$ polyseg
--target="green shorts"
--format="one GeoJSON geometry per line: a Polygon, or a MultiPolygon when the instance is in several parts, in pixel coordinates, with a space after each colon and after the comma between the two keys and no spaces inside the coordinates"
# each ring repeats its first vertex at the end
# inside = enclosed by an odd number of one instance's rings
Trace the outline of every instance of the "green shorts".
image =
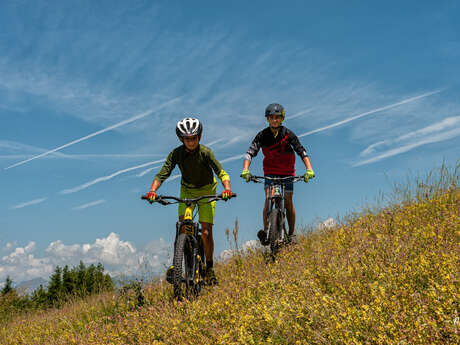
{"type": "MultiPolygon", "coordinates": [[[[197,188],[188,188],[181,184],[180,194],[180,198],[195,198],[203,195],[207,195],[216,194],[217,182],[214,178],[214,183],[197,188]]],[[[198,202],[199,222],[204,222],[214,224],[214,220],[216,200],[210,203],[207,202],[208,199],[203,199],[198,202]]],[[[186,207],[185,203],[179,203],[178,209],[178,213],[179,217],[184,216],[186,207]]],[[[192,204],[192,208],[193,210],[196,204],[192,204]]]]}

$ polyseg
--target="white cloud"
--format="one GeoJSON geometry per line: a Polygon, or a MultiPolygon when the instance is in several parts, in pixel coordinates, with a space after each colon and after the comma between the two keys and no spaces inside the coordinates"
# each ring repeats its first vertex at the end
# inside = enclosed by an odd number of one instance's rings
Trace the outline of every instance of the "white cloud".
{"type": "Polygon", "coordinates": [[[319,223],[317,227],[318,230],[325,229],[329,229],[334,227],[337,226],[337,222],[333,218],[329,218],[324,221],[319,223]]]}
{"type": "Polygon", "coordinates": [[[46,250],[46,252],[50,257],[57,258],[62,258],[64,257],[76,259],[79,257],[84,257],[88,262],[95,263],[99,260],[110,265],[119,265],[132,259],[130,259],[136,252],[135,247],[128,242],[122,241],[120,240],[118,235],[114,233],[110,233],[107,238],[97,239],[94,244],[72,245],[65,245],[59,240],[51,243],[46,250]]]}
{"type": "Polygon", "coordinates": [[[16,245],[16,243],[7,242],[5,246],[2,249],[2,251],[10,251],[12,247],[16,245]]]}
{"type": "Polygon", "coordinates": [[[235,255],[237,253],[233,250],[227,249],[220,253],[219,258],[221,261],[225,261],[229,259],[235,255]]]}
{"type": "Polygon", "coordinates": [[[62,267],[66,265],[74,267],[82,260],[86,265],[102,263],[108,273],[117,276],[121,275],[132,276],[153,277],[163,273],[170,259],[171,246],[162,239],[148,243],[145,247],[139,250],[130,242],[121,240],[118,234],[110,233],[107,237],[96,239],[94,243],[74,244],[65,244],[60,240],[50,243],[43,256],[37,258],[35,242],[31,242],[24,247],[17,247],[8,254],[3,256],[0,261],[0,281],[8,275],[15,281],[19,282],[39,277],[47,279],[58,265],[62,267]]]}
{"type": "Polygon", "coordinates": [[[53,269],[53,265],[48,258],[35,258],[33,252],[36,250],[34,242],[31,242],[24,247],[15,248],[13,252],[8,255],[2,257],[0,261],[0,276],[2,280],[9,276],[15,281],[20,281],[25,280],[39,276],[49,276],[53,269]]]}
{"type": "MultiPolygon", "coordinates": [[[[258,240],[249,240],[241,245],[239,249],[239,253],[241,254],[245,254],[246,253],[250,250],[262,249],[263,247],[258,240]]],[[[226,249],[221,252],[218,257],[222,261],[224,261],[232,257],[238,253],[238,251],[230,249],[226,249]]]]}

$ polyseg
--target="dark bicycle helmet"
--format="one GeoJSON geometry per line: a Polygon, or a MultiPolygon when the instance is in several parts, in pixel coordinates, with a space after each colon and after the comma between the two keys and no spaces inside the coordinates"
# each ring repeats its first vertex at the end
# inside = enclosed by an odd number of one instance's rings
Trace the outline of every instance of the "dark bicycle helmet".
{"type": "Polygon", "coordinates": [[[178,122],[176,126],[176,133],[181,141],[184,137],[188,137],[198,135],[198,138],[201,139],[202,130],[203,128],[201,123],[198,119],[192,118],[184,118],[184,119],[178,122]]]}
{"type": "Polygon", "coordinates": [[[280,115],[284,121],[285,114],[285,110],[284,107],[280,104],[276,103],[272,103],[267,106],[265,110],[265,115],[266,117],[270,115],[280,115]]]}

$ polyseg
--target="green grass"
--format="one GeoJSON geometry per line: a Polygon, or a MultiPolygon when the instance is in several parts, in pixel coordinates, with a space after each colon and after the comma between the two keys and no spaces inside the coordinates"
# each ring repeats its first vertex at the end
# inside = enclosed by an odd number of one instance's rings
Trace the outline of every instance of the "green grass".
{"type": "Polygon", "coordinates": [[[145,287],[143,305],[139,306],[137,293],[105,294],[69,304],[63,309],[24,315],[0,327],[0,344],[456,344],[460,343],[459,323],[460,303],[460,193],[458,187],[458,170],[451,171],[443,168],[436,176],[430,175],[424,182],[402,188],[397,195],[402,196],[377,212],[360,212],[335,228],[307,233],[299,238],[299,244],[284,249],[276,262],[267,261],[260,251],[251,252],[243,256],[238,256],[215,267],[221,284],[205,291],[198,299],[181,303],[173,302],[170,284],[159,282],[145,287]]]}

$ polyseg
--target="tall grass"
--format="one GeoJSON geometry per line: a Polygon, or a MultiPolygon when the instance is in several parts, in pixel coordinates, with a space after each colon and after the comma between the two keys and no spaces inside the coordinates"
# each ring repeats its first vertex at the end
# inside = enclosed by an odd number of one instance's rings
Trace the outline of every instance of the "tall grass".
{"type": "Polygon", "coordinates": [[[136,302],[136,294],[102,295],[68,305],[65,309],[24,316],[0,327],[0,344],[456,344],[460,343],[459,324],[460,300],[460,200],[458,166],[454,169],[443,168],[436,176],[432,174],[414,186],[396,189],[395,200],[379,212],[363,212],[346,223],[331,229],[324,229],[299,236],[299,244],[284,249],[275,262],[267,262],[260,251],[251,251],[243,257],[238,256],[216,267],[220,285],[207,289],[198,299],[181,303],[174,302],[170,286],[162,281],[148,286],[143,289],[143,306],[136,302]]]}

